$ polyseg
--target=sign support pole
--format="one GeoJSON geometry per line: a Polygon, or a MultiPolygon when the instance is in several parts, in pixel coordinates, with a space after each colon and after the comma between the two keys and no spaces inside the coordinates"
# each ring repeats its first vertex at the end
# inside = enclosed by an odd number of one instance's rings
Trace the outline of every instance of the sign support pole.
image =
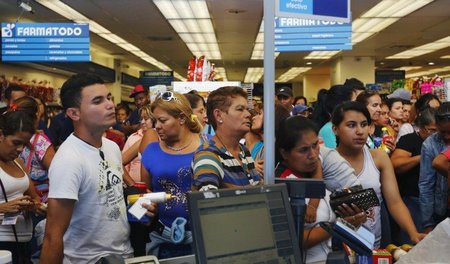
{"type": "Polygon", "coordinates": [[[274,28],[275,6],[275,1],[271,0],[264,0],[264,109],[264,178],[265,184],[274,184],[275,156],[275,132],[274,125],[275,109],[274,98],[275,94],[274,79],[275,68],[274,45],[274,28]]]}

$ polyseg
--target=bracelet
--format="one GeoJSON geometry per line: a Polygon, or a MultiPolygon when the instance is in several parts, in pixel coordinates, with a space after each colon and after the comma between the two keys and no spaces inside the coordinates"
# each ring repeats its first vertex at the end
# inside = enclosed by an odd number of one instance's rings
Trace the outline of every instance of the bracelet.
{"type": "Polygon", "coordinates": [[[308,206],[316,210],[317,210],[317,207],[313,206],[314,205],[307,204],[307,206],[308,206]]]}

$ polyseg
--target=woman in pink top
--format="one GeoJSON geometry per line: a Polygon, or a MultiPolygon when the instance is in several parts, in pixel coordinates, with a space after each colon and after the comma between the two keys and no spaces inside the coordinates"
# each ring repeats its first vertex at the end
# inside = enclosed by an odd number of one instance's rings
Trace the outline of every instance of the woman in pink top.
{"type": "MultiPolygon", "coordinates": [[[[129,136],[122,151],[124,153],[132,146],[137,142],[141,140],[145,132],[149,129],[153,129],[154,125],[155,119],[152,113],[149,105],[147,105],[142,107],[139,111],[141,127],[138,131],[129,136]]],[[[125,169],[129,174],[135,182],[141,182],[141,175],[140,171],[141,167],[141,157],[140,152],[137,157],[132,160],[132,161],[125,165],[125,169]]]]}

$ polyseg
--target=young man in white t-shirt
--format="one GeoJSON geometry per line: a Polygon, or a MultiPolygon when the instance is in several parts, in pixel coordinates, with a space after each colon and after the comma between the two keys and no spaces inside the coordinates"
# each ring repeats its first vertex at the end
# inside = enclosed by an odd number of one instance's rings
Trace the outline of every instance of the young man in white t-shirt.
{"type": "MultiPolygon", "coordinates": [[[[111,99],[111,95],[101,78],[90,74],[77,74],[68,79],[63,85],[60,93],[62,105],[68,117],[73,121],[74,131],[61,146],[53,159],[49,172],[50,186],[46,229],[40,263],[95,263],[103,257],[109,255],[117,255],[124,258],[131,257],[133,252],[129,240],[129,230],[123,193],[123,170],[120,149],[111,141],[102,137],[104,131],[116,122],[114,105],[111,99]]],[[[148,215],[152,216],[155,209],[153,205],[146,205],[148,215]]]]}

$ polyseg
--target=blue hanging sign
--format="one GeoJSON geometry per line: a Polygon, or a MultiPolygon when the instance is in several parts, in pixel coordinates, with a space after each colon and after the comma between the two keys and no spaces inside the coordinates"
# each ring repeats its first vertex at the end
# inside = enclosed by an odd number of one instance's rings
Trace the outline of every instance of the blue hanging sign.
{"type": "Polygon", "coordinates": [[[139,80],[141,84],[145,86],[145,87],[149,87],[157,85],[163,85],[170,86],[174,79],[173,71],[141,71],[139,80]]]}
{"type": "Polygon", "coordinates": [[[350,0],[276,0],[275,15],[279,17],[288,17],[307,18],[321,20],[334,21],[345,22],[349,23],[351,21],[350,14],[350,0]]]}
{"type": "Polygon", "coordinates": [[[90,61],[90,47],[89,24],[65,23],[1,23],[2,37],[2,48],[1,57],[2,61],[38,62],[47,61],[62,61],[66,62],[75,61],[90,61]]]}
{"type": "Polygon", "coordinates": [[[349,50],[352,50],[352,28],[351,23],[317,20],[310,19],[292,18],[280,17],[282,18],[275,18],[275,51],[280,52],[311,51],[349,50]]]}

